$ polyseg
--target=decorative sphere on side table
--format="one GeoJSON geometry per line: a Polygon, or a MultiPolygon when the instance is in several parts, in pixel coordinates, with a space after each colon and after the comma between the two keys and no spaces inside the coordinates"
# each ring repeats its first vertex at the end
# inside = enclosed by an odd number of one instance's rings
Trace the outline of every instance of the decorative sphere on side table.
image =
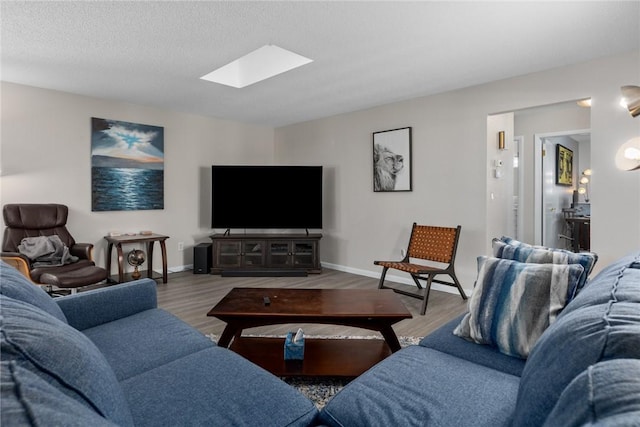
{"type": "Polygon", "coordinates": [[[139,271],[138,267],[145,262],[146,258],[145,254],[142,250],[134,249],[128,253],[127,258],[128,263],[132,266],[134,266],[134,271],[132,274],[132,278],[137,280],[141,277],[141,273],[139,271]]]}

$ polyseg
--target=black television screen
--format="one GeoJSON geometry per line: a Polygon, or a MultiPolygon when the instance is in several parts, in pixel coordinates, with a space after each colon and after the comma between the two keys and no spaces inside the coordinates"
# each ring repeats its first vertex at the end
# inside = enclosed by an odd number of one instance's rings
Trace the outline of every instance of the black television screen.
{"type": "Polygon", "coordinates": [[[291,229],[322,229],[322,171],[322,166],[246,166],[212,165],[212,228],[291,229]]]}

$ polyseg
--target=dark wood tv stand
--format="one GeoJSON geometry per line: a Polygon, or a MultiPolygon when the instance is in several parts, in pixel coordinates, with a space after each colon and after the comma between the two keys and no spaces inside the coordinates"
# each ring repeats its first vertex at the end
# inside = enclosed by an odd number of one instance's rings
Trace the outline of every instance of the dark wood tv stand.
{"type": "Polygon", "coordinates": [[[210,236],[213,243],[211,274],[246,276],[297,276],[316,273],[321,273],[319,250],[319,241],[323,235],[319,234],[262,234],[258,233],[252,234],[217,233],[210,236]]]}

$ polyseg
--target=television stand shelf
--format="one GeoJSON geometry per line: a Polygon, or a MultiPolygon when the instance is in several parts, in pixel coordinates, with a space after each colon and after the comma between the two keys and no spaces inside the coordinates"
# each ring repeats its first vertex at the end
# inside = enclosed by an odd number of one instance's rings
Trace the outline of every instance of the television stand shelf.
{"type": "Polygon", "coordinates": [[[321,273],[319,250],[319,242],[322,236],[321,234],[228,234],[214,234],[210,236],[213,243],[211,274],[218,274],[230,276],[280,276],[301,275],[321,273]]]}

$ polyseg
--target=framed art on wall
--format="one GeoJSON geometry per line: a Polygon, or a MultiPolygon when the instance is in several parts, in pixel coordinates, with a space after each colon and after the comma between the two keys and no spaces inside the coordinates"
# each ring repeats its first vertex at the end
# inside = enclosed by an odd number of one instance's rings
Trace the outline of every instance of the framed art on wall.
{"type": "Polygon", "coordinates": [[[556,185],[573,186],[573,151],[559,144],[556,144],[556,185]]]}
{"type": "Polygon", "coordinates": [[[91,159],[92,181],[92,211],[152,210],[164,208],[164,128],[162,127],[97,118],[91,118],[91,159]]]}
{"type": "Polygon", "coordinates": [[[412,191],[411,156],[411,146],[412,136],[411,127],[390,130],[377,132],[373,132],[373,184],[374,192],[412,191]]]}

